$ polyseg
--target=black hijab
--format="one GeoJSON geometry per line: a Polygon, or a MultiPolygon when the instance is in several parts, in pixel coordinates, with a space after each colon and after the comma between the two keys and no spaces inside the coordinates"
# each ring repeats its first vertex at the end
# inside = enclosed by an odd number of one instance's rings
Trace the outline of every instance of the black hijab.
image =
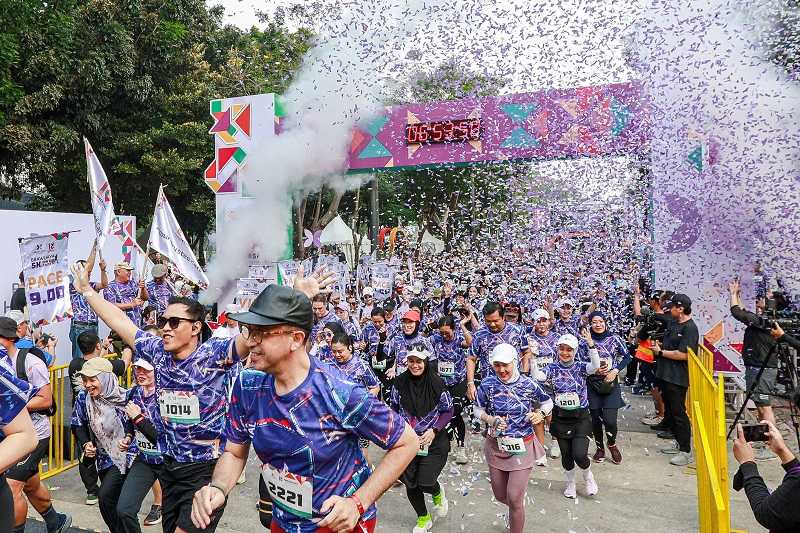
{"type": "MultiPolygon", "coordinates": [[[[407,370],[397,377],[394,384],[400,396],[400,403],[409,415],[419,418],[424,417],[434,410],[438,405],[442,394],[446,389],[442,380],[436,372],[432,370],[429,359],[425,359],[425,367],[423,373],[419,376],[413,376],[410,370],[407,370]]],[[[410,350],[409,355],[414,357],[414,352],[410,350]]]]}
{"type": "Polygon", "coordinates": [[[612,335],[609,328],[608,321],[603,313],[599,311],[595,311],[588,316],[589,323],[589,328],[592,339],[596,341],[600,341],[612,335]],[[598,317],[602,318],[604,322],[606,327],[604,332],[599,334],[594,331],[591,327],[591,321],[594,317],[598,317]]]}

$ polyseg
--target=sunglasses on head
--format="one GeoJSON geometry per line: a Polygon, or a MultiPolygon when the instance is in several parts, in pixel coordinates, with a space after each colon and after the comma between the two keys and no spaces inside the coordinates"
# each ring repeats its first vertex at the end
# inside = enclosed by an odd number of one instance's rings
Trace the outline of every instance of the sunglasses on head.
{"type": "Polygon", "coordinates": [[[165,325],[169,324],[171,329],[177,329],[182,321],[192,322],[196,322],[198,320],[188,318],[180,317],[160,317],[157,322],[158,329],[162,329],[165,325]]]}

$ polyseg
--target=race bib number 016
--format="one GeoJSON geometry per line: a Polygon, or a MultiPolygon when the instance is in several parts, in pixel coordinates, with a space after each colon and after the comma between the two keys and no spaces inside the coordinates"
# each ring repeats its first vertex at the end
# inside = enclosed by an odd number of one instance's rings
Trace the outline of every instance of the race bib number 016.
{"type": "Polygon", "coordinates": [[[271,496],[274,504],[278,506],[285,511],[302,518],[311,519],[313,511],[312,506],[313,488],[311,478],[293,474],[285,469],[281,471],[266,463],[262,469],[262,477],[271,496]]]}
{"type": "Polygon", "coordinates": [[[575,391],[557,394],[556,393],[555,402],[557,406],[563,409],[572,410],[580,408],[580,399],[577,393],[575,391]]]}
{"type": "Polygon", "coordinates": [[[511,437],[505,436],[497,439],[499,449],[504,452],[513,455],[524,455],[528,453],[523,439],[518,437],[511,437]]]}
{"type": "Polygon", "coordinates": [[[192,391],[163,391],[160,396],[159,401],[160,414],[165,421],[176,424],[195,424],[200,422],[200,416],[199,399],[192,391]]]}

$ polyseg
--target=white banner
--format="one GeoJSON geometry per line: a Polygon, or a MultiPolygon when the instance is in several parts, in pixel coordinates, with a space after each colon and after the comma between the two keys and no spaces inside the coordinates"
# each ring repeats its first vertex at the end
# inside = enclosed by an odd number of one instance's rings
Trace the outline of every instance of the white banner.
{"type": "Polygon", "coordinates": [[[250,265],[248,271],[248,277],[253,279],[264,280],[271,284],[278,284],[278,272],[277,267],[274,263],[270,265],[250,265]]]}
{"type": "Polygon", "coordinates": [[[249,310],[250,306],[255,298],[270,284],[275,284],[277,280],[269,280],[250,278],[240,278],[237,282],[237,288],[236,299],[237,303],[240,307],[242,312],[249,310]]]}
{"type": "Polygon", "coordinates": [[[87,167],[87,178],[89,185],[96,232],[98,243],[98,247],[102,249],[106,236],[112,232],[112,224],[115,218],[111,189],[105,172],[88,140],[84,138],[87,167]]]}
{"type": "Polygon", "coordinates": [[[371,274],[371,282],[374,292],[374,299],[378,301],[383,301],[390,297],[392,292],[395,274],[395,270],[385,262],[377,262],[372,265],[371,274]]]}
{"type": "Polygon", "coordinates": [[[336,274],[336,280],[332,286],[332,290],[337,292],[343,296],[346,294],[346,290],[349,285],[349,268],[346,262],[340,262],[335,264],[328,264],[327,266],[330,271],[336,274]]]}
{"type": "Polygon", "coordinates": [[[198,262],[174,215],[161,186],[158,195],[148,243],[148,247],[166,256],[171,261],[182,276],[190,280],[204,289],[208,287],[208,279],[198,262]]]}
{"type": "Polygon", "coordinates": [[[40,235],[20,239],[20,251],[30,323],[38,327],[43,325],[70,319],[73,315],[69,290],[69,272],[68,243],[69,233],[56,233],[58,234],[40,235]]]}

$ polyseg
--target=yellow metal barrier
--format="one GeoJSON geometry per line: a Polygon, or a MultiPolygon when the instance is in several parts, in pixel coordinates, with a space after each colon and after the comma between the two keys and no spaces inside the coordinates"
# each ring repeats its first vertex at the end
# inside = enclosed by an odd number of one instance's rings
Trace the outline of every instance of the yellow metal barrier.
{"type": "Polygon", "coordinates": [[[730,515],[728,457],[725,427],[724,376],[713,377],[713,354],[701,345],[698,355],[690,350],[688,362],[691,423],[696,457],[699,527],[700,533],[730,533],[730,515]]]}
{"type": "MultiPolygon", "coordinates": [[[[40,478],[44,480],[77,466],[76,446],[74,438],[70,429],[70,422],[72,411],[72,405],[71,401],[72,395],[68,372],[69,364],[50,367],[50,380],[53,397],[57,410],[55,416],[51,417],[52,436],[50,440],[49,449],[47,460],[40,463],[40,478]],[[70,404],[65,403],[70,400],[70,404]]],[[[131,368],[128,367],[125,377],[120,379],[121,384],[128,386],[131,382],[131,368]]],[[[113,359],[119,357],[115,354],[107,357],[113,359]]]]}

